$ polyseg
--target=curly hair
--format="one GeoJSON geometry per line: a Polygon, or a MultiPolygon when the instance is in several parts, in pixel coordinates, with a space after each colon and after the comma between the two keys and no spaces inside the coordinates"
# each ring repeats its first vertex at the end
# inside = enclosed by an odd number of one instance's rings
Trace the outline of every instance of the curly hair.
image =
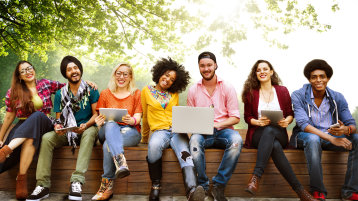
{"type": "Polygon", "coordinates": [[[165,58],[158,60],[151,70],[152,74],[152,79],[157,85],[159,82],[160,77],[168,71],[175,71],[176,73],[176,78],[170,88],[168,88],[168,91],[172,93],[179,93],[185,90],[188,85],[190,81],[190,76],[188,71],[186,71],[184,66],[173,60],[169,57],[167,59],[165,58]]]}
{"type": "Polygon", "coordinates": [[[245,81],[241,96],[244,103],[248,101],[247,98],[247,93],[250,93],[251,96],[249,97],[253,98],[252,90],[256,90],[260,89],[260,81],[258,80],[256,72],[259,64],[261,63],[265,63],[268,64],[268,65],[273,72],[273,74],[271,77],[271,84],[274,85],[280,85],[281,83],[281,81],[278,75],[275,71],[271,63],[265,60],[258,60],[253,66],[249,75],[248,76],[247,80],[245,81]]]}
{"type": "Polygon", "coordinates": [[[306,65],[304,69],[304,74],[305,76],[309,81],[310,77],[310,73],[316,70],[321,70],[325,71],[326,74],[328,78],[331,78],[333,74],[333,70],[331,66],[324,60],[319,59],[315,59],[306,64],[306,65]]]}

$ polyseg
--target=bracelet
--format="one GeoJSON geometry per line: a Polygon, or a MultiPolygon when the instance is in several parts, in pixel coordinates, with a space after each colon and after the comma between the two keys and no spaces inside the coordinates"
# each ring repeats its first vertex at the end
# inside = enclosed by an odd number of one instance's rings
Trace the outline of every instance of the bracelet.
{"type": "Polygon", "coordinates": [[[351,133],[351,128],[352,127],[348,126],[348,135],[347,133],[348,137],[351,133]]]}
{"type": "Polygon", "coordinates": [[[133,126],[135,126],[137,122],[136,123],[136,118],[132,117],[134,119],[134,123],[133,126]]]}

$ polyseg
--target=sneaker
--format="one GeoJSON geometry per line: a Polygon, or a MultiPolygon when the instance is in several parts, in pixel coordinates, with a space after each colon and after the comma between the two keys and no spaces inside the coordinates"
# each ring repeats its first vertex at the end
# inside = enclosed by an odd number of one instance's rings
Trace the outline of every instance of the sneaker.
{"type": "Polygon", "coordinates": [[[212,189],[211,192],[214,199],[214,201],[229,201],[225,198],[224,194],[225,186],[220,184],[214,184],[212,189]]]}
{"type": "Polygon", "coordinates": [[[113,181],[112,179],[102,178],[101,184],[99,189],[95,196],[92,197],[92,200],[106,200],[110,199],[113,195],[113,181]]]}
{"type": "Polygon", "coordinates": [[[313,192],[313,197],[318,200],[321,201],[325,201],[326,200],[325,195],[324,193],[316,191],[313,192]]]}
{"type": "Polygon", "coordinates": [[[343,198],[342,196],[342,199],[344,201],[353,201],[351,200],[356,201],[358,201],[358,193],[354,193],[356,192],[352,193],[352,195],[351,196],[347,198],[343,198]]]}
{"type": "Polygon", "coordinates": [[[119,154],[119,155],[113,157],[114,163],[116,167],[115,177],[118,178],[123,178],[130,175],[130,172],[125,158],[123,154],[119,154]]]}
{"type": "Polygon", "coordinates": [[[49,188],[40,186],[36,186],[36,187],[32,193],[26,200],[27,201],[40,201],[42,199],[49,197],[49,188]]]}
{"type": "Polygon", "coordinates": [[[82,184],[79,182],[72,182],[70,188],[70,190],[68,198],[70,200],[82,200],[82,194],[81,196],[82,188],[82,184]]]}

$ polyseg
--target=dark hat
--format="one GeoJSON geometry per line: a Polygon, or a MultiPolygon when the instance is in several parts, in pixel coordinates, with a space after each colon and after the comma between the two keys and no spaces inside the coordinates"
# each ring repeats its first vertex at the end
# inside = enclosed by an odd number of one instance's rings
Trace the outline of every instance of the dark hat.
{"type": "Polygon", "coordinates": [[[202,58],[207,58],[212,59],[216,64],[216,58],[214,54],[210,52],[206,51],[204,52],[202,52],[198,57],[198,64],[202,58]]]}
{"type": "Polygon", "coordinates": [[[65,56],[62,61],[60,66],[61,74],[67,79],[66,75],[67,65],[72,62],[76,64],[80,70],[81,71],[81,75],[83,75],[83,68],[81,62],[76,58],[72,56],[65,56]]]}

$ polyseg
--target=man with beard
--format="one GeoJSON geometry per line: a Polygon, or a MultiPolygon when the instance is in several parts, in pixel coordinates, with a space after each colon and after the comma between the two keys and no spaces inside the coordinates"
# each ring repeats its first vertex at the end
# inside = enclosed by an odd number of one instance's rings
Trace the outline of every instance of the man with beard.
{"type": "Polygon", "coordinates": [[[190,149],[198,175],[198,183],[205,189],[208,200],[209,180],[205,172],[206,168],[205,159],[205,148],[212,147],[225,149],[223,157],[219,167],[217,175],[212,178],[213,186],[211,193],[215,200],[220,201],[226,201],[224,194],[225,187],[235,169],[242,147],[242,139],[238,132],[233,129],[233,125],[239,123],[240,118],[237,95],[234,87],[227,82],[218,77],[215,73],[217,67],[216,58],[214,54],[210,52],[203,52],[198,56],[199,69],[203,79],[189,89],[187,100],[187,105],[195,107],[210,107],[214,108],[215,117],[214,122],[214,135],[192,134],[190,141],[190,149]]]}
{"type": "Polygon", "coordinates": [[[74,148],[81,143],[76,164],[76,169],[72,174],[70,181],[69,200],[82,200],[82,186],[85,182],[85,174],[87,170],[94,143],[97,135],[98,129],[94,125],[97,114],[95,110],[99,96],[98,91],[90,87],[86,82],[82,80],[83,70],[81,62],[76,58],[72,56],[65,56],[61,63],[61,73],[68,81],[68,85],[64,87],[56,93],[55,97],[54,110],[56,113],[56,124],[53,126],[55,131],[49,132],[43,135],[38,161],[36,173],[37,185],[33,192],[27,199],[29,201],[40,200],[49,196],[49,189],[51,185],[51,165],[54,148],[58,148],[66,145],[70,145],[74,148]],[[57,129],[70,127],[78,127],[73,130],[61,131],[57,129]]]}

